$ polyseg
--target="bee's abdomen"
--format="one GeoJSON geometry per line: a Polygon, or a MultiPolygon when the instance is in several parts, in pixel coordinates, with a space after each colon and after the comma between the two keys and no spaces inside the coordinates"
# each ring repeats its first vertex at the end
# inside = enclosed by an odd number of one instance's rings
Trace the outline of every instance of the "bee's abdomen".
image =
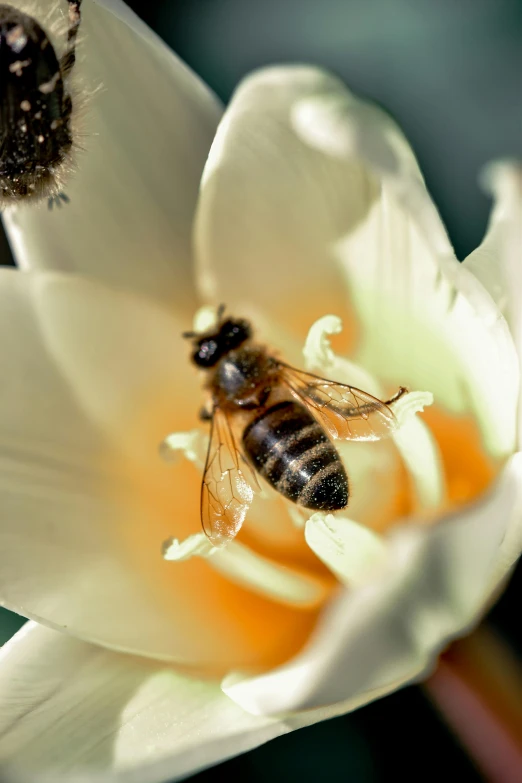
{"type": "Polygon", "coordinates": [[[295,503],[314,510],[332,511],[345,508],[348,502],[348,480],[342,463],[334,447],[319,424],[303,405],[293,401],[285,401],[274,405],[261,413],[244,431],[243,442],[246,453],[259,473],[277,490],[295,503]]]}

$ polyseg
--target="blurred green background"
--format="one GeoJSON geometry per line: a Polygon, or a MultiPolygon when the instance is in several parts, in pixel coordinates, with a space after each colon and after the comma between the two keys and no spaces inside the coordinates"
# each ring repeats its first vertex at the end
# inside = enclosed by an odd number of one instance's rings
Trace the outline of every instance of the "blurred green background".
{"type": "MultiPolygon", "coordinates": [[[[430,190],[440,210],[460,259],[464,258],[480,241],[486,227],[489,203],[476,184],[481,167],[491,159],[522,156],[522,0],[133,0],[129,3],[226,102],[240,78],[253,68],[276,62],[308,62],[333,69],[352,89],[382,104],[400,123],[415,149],[430,190]]],[[[327,781],[331,783],[383,783],[390,780],[431,781],[449,776],[462,782],[483,780],[419,688],[410,687],[352,714],[297,732],[193,777],[194,783],[211,783],[227,778],[263,783],[327,781]]],[[[522,594],[522,569],[519,565],[503,597],[489,614],[488,620],[521,657],[520,605],[522,594]]],[[[0,608],[0,644],[9,638],[21,624],[21,619],[0,608]]],[[[4,237],[0,235],[0,259],[9,264],[8,249],[4,237]]]]}

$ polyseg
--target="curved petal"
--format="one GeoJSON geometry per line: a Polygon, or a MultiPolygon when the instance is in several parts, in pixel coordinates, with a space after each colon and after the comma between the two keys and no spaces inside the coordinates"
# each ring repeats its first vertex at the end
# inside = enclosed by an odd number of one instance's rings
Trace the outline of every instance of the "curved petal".
{"type": "Polygon", "coordinates": [[[478,278],[495,301],[499,309],[505,316],[510,324],[518,346],[521,340],[520,326],[517,322],[520,318],[520,302],[522,295],[522,266],[520,262],[520,249],[522,245],[522,164],[505,162],[489,165],[483,173],[482,179],[485,189],[495,198],[487,232],[481,245],[465,259],[466,268],[478,278]]]}
{"type": "Polygon", "coordinates": [[[352,96],[335,77],[309,67],[282,67],[264,70],[248,78],[238,90],[219,127],[204,173],[197,213],[195,235],[200,288],[206,297],[225,301],[249,314],[259,308],[302,332],[318,316],[331,311],[344,317],[349,345],[356,361],[392,388],[402,384],[434,393],[435,402],[458,414],[474,414],[479,421],[486,446],[494,455],[503,457],[512,451],[518,376],[517,362],[508,328],[487,292],[456,260],[441,222],[429,197],[411,149],[390,117],[378,108],[352,96]]]}
{"type": "Polygon", "coordinates": [[[0,764],[8,765],[13,774],[32,776],[33,780],[47,778],[54,781],[80,779],[96,780],[112,771],[111,779],[135,779],[143,783],[176,779],[248,750],[290,730],[292,724],[274,719],[248,715],[223,694],[217,682],[191,679],[162,664],[107,651],[29,622],[0,652],[0,764]]]}
{"type": "MultiPolygon", "coordinates": [[[[47,204],[24,206],[5,214],[4,219],[17,261],[23,267],[59,269],[90,275],[152,296],[191,315],[196,303],[191,270],[191,231],[200,177],[221,112],[218,102],[193,73],[122,2],[85,0],[82,6],[81,35],[73,85],[80,111],[75,169],[65,184],[70,203],[61,209],[48,210],[47,204]]],[[[48,1],[39,0],[37,7],[48,16],[48,1]]],[[[62,13],[61,4],[56,3],[55,13],[62,13]]]]}
{"type": "Polygon", "coordinates": [[[246,79],[235,94],[216,135],[203,176],[195,229],[198,283],[204,299],[226,302],[229,306],[248,314],[260,310],[274,320],[291,327],[303,338],[311,323],[326,312],[339,312],[345,305],[342,275],[332,262],[331,239],[341,236],[363,220],[368,209],[367,201],[358,197],[357,190],[365,187],[365,178],[360,166],[311,148],[297,137],[292,124],[292,105],[302,96],[323,91],[331,83],[339,90],[337,81],[311,68],[272,68],[246,79]]]}
{"type": "Polygon", "coordinates": [[[73,276],[4,270],[0,277],[0,330],[10,338],[0,342],[0,362],[4,376],[0,391],[0,601],[16,612],[106,646],[225,671],[230,665],[267,666],[287,658],[303,643],[317,617],[317,609],[298,611],[232,584],[201,559],[175,564],[162,560],[162,543],[171,535],[182,537],[199,531],[199,473],[187,461],[168,467],[157,454],[161,440],[174,426],[184,430],[195,422],[197,386],[185,356],[180,335],[182,324],[150,302],[73,276]]]}
{"type": "Polygon", "coordinates": [[[114,653],[65,636],[29,622],[0,652],[0,766],[13,782],[27,779],[59,783],[73,780],[94,783],[156,783],[165,780],[174,781],[256,747],[273,738],[345,712],[345,705],[340,704],[278,719],[247,714],[224,694],[216,681],[190,678],[163,664],[114,653]]]}
{"type": "MultiPolygon", "coordinates": [[[[520,360],[522,357],[522,258],[521,254],[522,242],[522,163],[505,162],[490,165],[485,171],[483,177],[484,187],[494,196],[494,205],[486,235],[481,245],[465,259],[465,268],[473,273],[490,294],[509,323],[520,360]]],[[[522,410],[519,409],[519,444],[522,438],[522,410]]]]}
{"type": "Polygon", "coordinates": [[[256,714],[273,714],[342,701],[351,709],[424,674],[433,664],[436,654],[452,638],[464,632],[474,622],[519,555],[522,545],[522,456],[520,452],[510,460],[492,491],[476,507],[468,507],[460,514],[451,515],[434,527],[422,529],[411,524],[390,535],[389,565],[375,579],[344,595],[323,620],[307,648],[290,663],[263,676],[247,679],[229,677],[223,684],[225,692],[245,709],[256,714]]]}

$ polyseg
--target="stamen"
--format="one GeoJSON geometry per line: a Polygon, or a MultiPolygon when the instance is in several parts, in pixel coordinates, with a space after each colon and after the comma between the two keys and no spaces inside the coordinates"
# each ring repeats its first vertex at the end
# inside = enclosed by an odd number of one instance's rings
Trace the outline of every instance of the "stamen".
{"type": "Polygon", "coordinates": [[[335,362],[335,355],[332,350],[327,335],[338,334],[342,332],[342,321],[338,316],[332,315],[325,315],[319,319],[310,327],[303,350],[303,356],[308,369],[323,367],[322,368],[326,369],[332,366],[335,362]]]}
{"type": "Polygon", "coordinates": [[[413,419],[416,413],[424,411],[424,407],[433,404],[433,394],[430,392],[424,392],[419,391],[415,392],[410,392],[403,394],[394,401],[389,404],[398,422],[399,429],[413,419]]]}
{"type": "Polygon", "coordinates": [[[308,545],[322,562],[334,573],[341,582],[348,586],[358,585],[366,581],[373,571],[384,563],[387,553],[387,549],[384,539],[368,528],[346,517],[316,512],[308,520],[305,527],[305,539],[308,545]]]}
{"type": "Polygon", "coordinates": [[[345,358],[338,357],[332,350],[328,336],[342,332],[342,319],[335,315],[325,315],[319,319],[310,327],[303,350],[303,354],[306,368],[342,383],[345,383],[364,390],[377,397],[382,399],[382,390],[377,380],[366,370],[345,358]]]}
{"type": "MultiPolygon", "coordinates": [[[[429,429],[421,419],[414,414],[422,411],[425,406],[433,404],[433,395],[429,392],[411,392],[401,396],[390,405],[400,425],[392,437],[408,470],[413,492],[419,509],[432,509],[442,505],[445,495],[445,484],[441,457],[438,446],[429,429]]],[[[384,392],[377,380],[363,368],[348,360],[337,356],[331,348],[329,335],[341,333],[343,321],[336,315],[326,315],[316,321],[310,329],[303,350],[303,354],[307,368],[369,392],[381,400],[385,398],[384,392]]]]}
{"type": "Polygon", "coordinates": [[[224,548],[214,548],[203,533],[197,533],[180,542],[176,539],[171,539],[163,544],[163,556],[166,561],[184,561],[196,556],[207,559],[210,565],[230,580],[243,587],[284,604],[305,608],[318,605],[325,600],[329,588],[321,580],[311,575],[291,569],[259,555],[241,543],[233,541],[224,548]]]}
{"type": "Polygon", "coordinates": [[[214,327],[218,320],[218,308],[209,305],[207,306],[203,306],[197,310],[193,320],[193,330],[197,333],[205,332],[214,327]]]}
{"type": "Polygon", "coordinates": [[[203,472],[205,462],[205,458],[208,445],[208,435],[197,429],[186,432],[175,432],[168,435],[162,442],[159,447],[160,456],[168,463],[176,462],[179,456],[183,455],[187,459],[192,462],[203,472]]]}
{"type": "Polygon", "coordinates": [[[305,526],[306,522],[308,518],[305,510],[298,506],[292,503],[286,503],[286,509],[292,523],[297,529],[303,530],[305,526]]]}
{"type": "Polygon", "coordinates": [[[187,560],[195,556],[208,557],[220,551],[213,547],[208,538],[202,533],[198,533],[192,535],[181,541],[175,538],[171,538],[164,542],[162,548],[163,558],[168,561],[174,561],[179,562],[187,560]]]}
{"type": "Polygon", "coordinates": [[[438,508],[443,503],[446,492],[442,458],[437,444],[431,432],[423,420],[414,414],[422,411],[426,405],[431,405],[433,401],[433,395],[428,392],[412,392],[403,396],[390,405],[400,425],[393,435],[394,442],[407,468],[418,510],[426,510],[438,508]]]}

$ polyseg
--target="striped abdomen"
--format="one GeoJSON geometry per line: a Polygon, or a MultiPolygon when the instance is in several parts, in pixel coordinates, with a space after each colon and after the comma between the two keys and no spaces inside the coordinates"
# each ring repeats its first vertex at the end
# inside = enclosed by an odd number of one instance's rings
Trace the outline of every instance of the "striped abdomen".
{"type": "Polygon", "coordinates": [[[261,413],[244,431],[243,444],[246,453],[257,470],[275,489],[294,502],[314,510],[332,511],[345,508],[348,502],[348,480],[342,463],[334,447],[319,424],[304,406],[294,401],[286,401],[274,405],[261,413]]]}

